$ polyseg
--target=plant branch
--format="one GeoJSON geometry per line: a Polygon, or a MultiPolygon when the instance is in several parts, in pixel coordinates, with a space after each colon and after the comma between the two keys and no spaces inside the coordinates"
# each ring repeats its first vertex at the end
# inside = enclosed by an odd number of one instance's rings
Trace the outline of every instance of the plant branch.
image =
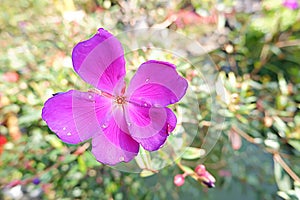
{"type": "Polygon", "coordinates": [[[291,46],[299,46],[300,44],[300,40],[291,40],[289,41],[280,41],[275,44],[278,48],[288,47],[291,46]]]}
{"type": "MultiPolygon", "coordinates": [[[[295,181],[299,183],[300,183],[300,178],[296,174],[286,163],[282,158],[279,152],[273,149],[265,148],[265,150],[273,155],[274,160],[276,160],[291,178],[295,181]]],[[[232,126],[232,129],[242,136],[245,139],[249,142],[257,145],[259,144],[256,140],[256,139],[250,136],[246,133],[240,129],[235,126],[232,126]]]]}
{"type": "Polygon", "coordinates": [[[282,158],[279,153],[274,153],[276,154],[273,154],[274,161],[275,159],[281,166],[289,175],[294,181],[300,183],[300,179],[296,174],[286,163],[282,158]]]}

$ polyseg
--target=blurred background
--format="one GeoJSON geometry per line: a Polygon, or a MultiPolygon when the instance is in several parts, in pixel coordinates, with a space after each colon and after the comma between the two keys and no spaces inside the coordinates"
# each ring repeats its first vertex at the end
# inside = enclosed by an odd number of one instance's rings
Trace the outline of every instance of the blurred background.
{"type": "MultiPolygon", "coordinates": [[[[0,158],[0,199],[148,199],[300,199],[300,92],[300,21],[299,0],[190,0],[154,1],[134,0],[130,1],[104,0],[52,0],[48,1],[28,0],[1,0],[0,13],[0,158]],[[138,174],[122,172],[96,162],[90,151],[89,142],[79,145],[64,145],[48,128],[41,118],[41,110],[45,101],[55,93],[72,89],[83,89],[85,84],[72,70],[71,52],[75,44],[90,37],[100,26],[116,34],[132,29],[147,28],[153,27],[173,30],[201,44],[214,63],[218,76],[224,83],[227,99],[218,98],[214,99],[221,108],[218,112],[226,119],[221,129],[222,133],[212,151],[205,157],[201,155],[201,145],[209,127],[215,125],[211,123],[211,107],[210,94],[204,91],[195,91],[201,112],[198,118],[198,133],[188,151],[174,164],[161,170],[157,174],[147,173],[138,174]],[[204,162],[207,169],[216,179],[216,188],[208,188],[201,184],[200,180],[191,175],[196,166],[204,162]],[[173,183],[174,175],[187,173],[183,186],[178,187],[173,183]]],[[[197,72],[192,66],[178,63],[180,72],[190,83],[201,85],[197,72]]],[[[147,60],[147,52],[141,52],[131,59],[147,60]]],[[[191,49],[181,49],[189,54],[191,49]]]]}

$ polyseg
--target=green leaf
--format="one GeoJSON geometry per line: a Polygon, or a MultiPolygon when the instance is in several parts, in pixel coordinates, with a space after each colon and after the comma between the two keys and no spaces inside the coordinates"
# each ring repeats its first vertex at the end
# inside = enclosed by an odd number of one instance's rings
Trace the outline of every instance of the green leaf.
{"type": "Polygon", "coordinates": [[[273,122],[274,127],[278,130],[278,134],[282,137],[286,137],[286,133],[290,132],[289,131],[286,124],[285,123],[280,117],[276,116],[273,117],[274,121],[274,124],[273,122]]]}
{"type": "Polygon", "coordinates": [[[140,174],[140,177],[146,177],[154,175],[155,173],[149,170],[145,169],[143,169],[140,174]]]}
{"type": "Polygon", "coordinates": [[[97,167],[101,166],[101,162],[100,164],[95,158],[90,151],[85,151],[83,154],[85,162],[85,163],[88,168],[97,167]]]}
{"type": "Polygon", "coordinates": [[[292,187],[291,179],[288,174],[284,171],[278,162],[274,160],[274,172],[275,178],[277,185],[280,190],[285,192],[286,191],[290,190],[292,187]]]}
{"type": "Polygon", "coordinates": [[[199,158],[205,155],[205,150],[203,149],[192,147],[187,147],[182,155],[182,158],[188,160],[198,159],[199,158]]]}
{"type": "Polygon", "coordinates": [[[289,140],[288,143],[298,151],[300,152],[300,141],[298,140],[289,140]]]}
{"type": "Polygon", "coordinates": [[[54,135],[46,135],[45,137],[46,141],[48,141],[51,145],[52,146],[56,149],[62,149],[63,147],[63,145],[61,141],[54,135]]]}
{"type": "Polygon", "coordinates": [[[84,175],[87,171],[87,167],[82,155],[78,157],[78,161],[79,169],[84,175]]]}
{"type": "Polygon", "coordinates": [[[75,159],[76,161],[77,156],[72,154],[65,156],[65,158],[62,163],[65,164],[67,164],[73,162],[75,159]]]}
{"type": "Polygon", "coordinates": [[[149,152],[144,150],[143,148],[140,148],[139,154],[135,157],[135,160],[138,165],[141,169],[145,169],[146,168],[151,169],[151,157],[149,152]]]}

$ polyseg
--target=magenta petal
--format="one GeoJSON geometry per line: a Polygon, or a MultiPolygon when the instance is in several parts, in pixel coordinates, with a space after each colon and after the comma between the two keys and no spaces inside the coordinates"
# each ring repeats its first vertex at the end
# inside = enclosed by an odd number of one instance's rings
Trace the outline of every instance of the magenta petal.
{"type": "Polygon", "coordinates": [[[284,6],[290,9],[295,10],[299,8],[299,4],[297,0],[285,0],[283,3],[284,6]]]}
{"type": "Polygon", "coordinates": [[[42,113],[42,117],[52,131],[56,133],[61,140],[66,143],[75,144],[89,139],[93,137],[97,133],[101,133],[101,128],[99,124],[99,120],[101,121],[105,120],[110,117],[109,112],[111,108],[111,104],[110,100],[100,96],[94,93],[88,92],[81,92],[74,90],[70,90],[70,91],[63,93],[58,94],[51,98],[47,100],[44,106],[42,113]]]}
{"type": "Polygon", "coordinates": [[[144,63],[140,66],[135,75],[132,79],[130,83],[126,94],[129,98],[129,101],[139,104],[147,103],[151,106],[158,107],[163,107],[177,102],[183,97],[186,92],[188,85],[187,81],[178,74],[176,70],[176,66],[170,63],[159,61],[150,60],[144,63]]]}
{"type": "Polygon", "coordinates": [[[114,89],[118,82],[123,81],[125,74],[125,62],[123,49],[119,41],[114,36],[104,29],[100,28],[96,34],[91,38],[85,41],[78,43],[74,48],[72,53],[72,57],[74,69],[79,75],[83,80],[99,89],[109,93],[112,93],[114,89]]]}
{"type": "Polygon", "coordinates": [[[132,160],[137,154],[139,150],[139,144],[124,130],[119,126],[120,123],[123,124],[122,119],[124,122],[124,117],[122,113],[118,115],[117,113],[118,117],[112,117],[109,122],[108,122],[102,126],[104,134],[100,134],[96,137],[92,139],[92,152],[98,161],[104,164],[113,165],[123,161],[128,162],[132,160]],[[123,116],[123,119],[120,118],[123,116]]]}
{"type": "Polygon", "coordinates": [[[150,151],[154,151],[158,149],[165,143],[166,139],[171,131],[175,128],[177,120],[173,112],[168,108],[143,107],[137,106],[133,104],[129,104],[126,108],[125,113],[126,111],[126,120],[128,124],[128,128],[131,136],[147,150],[150,151]]]}

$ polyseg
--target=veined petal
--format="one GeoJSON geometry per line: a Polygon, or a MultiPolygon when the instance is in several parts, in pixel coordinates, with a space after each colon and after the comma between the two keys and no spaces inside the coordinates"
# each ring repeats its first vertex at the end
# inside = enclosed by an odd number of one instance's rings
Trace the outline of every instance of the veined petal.
{"type": "Polygon", "coordinates": [[[145,150],[151,151],[155,151],[162,147],[170,133],[175,129],[177,121],[177,119],[175,115],[169,108],[165,108],[167,113],[167,120],[164,126],[159,132],[152,136],[148,138],[133,138],[142,145],[145,150]]]}
{"type": "Polygon", "coordinates": [[[118,40],[110,33],[104,29],[100,28],[96,34],[91,38],[85,41],[78,43],[74,48],[72,53],[72,57],[74,69],[79,75],[83,80],[101,90],[112,94],[118,82],[123,82],[125,74],[125,65],[124,52],[122,46],[118,40]]]}
{"type": "Polygon", "coordinates": [[[108,122],[102,127],[104,134],[100,134],[96,137],[92,139],[92,152],[98,161],[104,164],[115,165],[120,162],[125,161],[123,162],[128,162],[132,160],[137,154],[139,150],[139,145],[127,132],[127,130],[121,130],[125,128],[119,126],[125,123],[124,115],[121,110],[115,110],[114,117],[111,118],[109,122],[108,122]]]}
{"type": "Polygon", "coordinates": [[[42,111],[42,117],[52,131],[56,133],[61,140],[66,143],[75,144],[89,139],[102,132],[99,122],[111,117],[110,111],[111,109],[111,100],[103,97],[91,92],[82,92],[74,90],[70,90],[70,91],[63,93],[58,94],[47,100],[42,111]]]}
{"type": "Polygon", "coordinates": [[[136,73],[132,79],[130,83],[126,94],[131,102],[142,104],[146,103],[152,106],[157,107],[164,107],[170,104],[176,103],[183,97],[186,92],[188,85],[187,81],[178,74],[176,70],[176,66],[172,64],[167,62],[157,61],[152,60],[144,63],[139,67],[136,73]]]}
{"type": "Polygon", "coordinates": [[[171,131],[175,128],[177,120],[173,112],[168,108],[144,107],[137,106],[133,104],[128,104],[125,109],[125,114],[129,132],[133,139],[143,146],[147,151],[153,151],[158,149],[165,143],[166,139],[171,131]]]}

